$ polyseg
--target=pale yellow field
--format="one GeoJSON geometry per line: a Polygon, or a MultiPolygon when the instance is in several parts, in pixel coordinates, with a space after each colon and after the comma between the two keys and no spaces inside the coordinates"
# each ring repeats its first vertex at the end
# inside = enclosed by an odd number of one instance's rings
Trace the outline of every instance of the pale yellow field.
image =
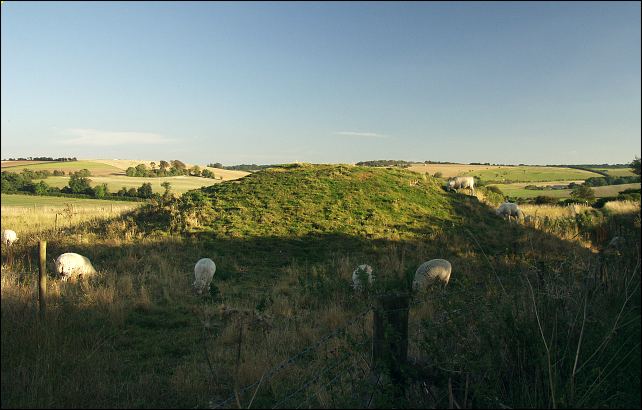
{"type": "Polygon", "coordinates": [[[441,172],[443,177],[446,178],[462,175],[466,173],[481,170],[486,170],[502,168],[507,168],[506,166],[480,165],[454,164],[416,164],[406,168],[412,171],[422,173],[428,173],[432,175],[437,172],[441,172]]]}
{"type": "MultiPolygon", "coordinates": [[[[124,171],[130,167],[134,167],[142,163],[146,164],[149,168],[151,161],[155,162],[157,168],[161,160],[138,160],[116,159],[91,159],[90,161],[109,165],[120,169],[124,171]]],[[[244,171],[228,170],[209,167],[197,164],[184,163],[188,168],[197,165],[202,169],[208,169],[213,172],[224,181],[237,179],[247,175],[249,173],[244,171]]]]}

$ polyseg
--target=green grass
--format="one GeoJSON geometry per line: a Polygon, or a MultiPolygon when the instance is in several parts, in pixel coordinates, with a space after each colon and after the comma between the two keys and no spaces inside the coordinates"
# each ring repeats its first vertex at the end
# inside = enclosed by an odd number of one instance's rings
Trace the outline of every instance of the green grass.
{"type": "Polygon", "coordinates": [[[30,165],[23,165],[8,167],[3,167],[1,171],[16,172],[20,172],[24,169],[39,170],[47,170],[52,171],[57,170],[61,170],[67,173],[83,169],[87,169],[94,174],[98,175],[117,174],[124,173],[121,169],[105,164],[83,160],[79,161],[49,162],[30,165]]]}
{"type": "Polygon", "coordinates": [[[631,184],[611,185],[596,187],[592,187],[596,195],[596,197],[617,196],[618,193],[627,189],[641,189],[641,183],[633,183],[631,184]]]}
{"type": "Polygon", "coordinates": [[[592,167],[588,169],[593,169],[598,171],[605,172],[609,175],[618,177],[621,176],[633,176],[635,175],[629,167],[621,168],[598,168],[600,167],[592,168],[592,167]]]}
{"type": "Polygon", "coordinates": [[[79,205],[85,207],[89,207],[94,206],[100,208],[112,205],[124,205],[131,204],[135,206],[136,202],[102,200],[66,197],[38,196],[13,194],[1,194],[1,202],[3,207],[9,206],[30,207],[64,207],[68,204],[79,205]]]}
{"type": "MultiPolygon", "coordinates": [[[[120,219],[90,221],[63,235],[47,228],[32,236],[19,234],[12,270],[2,269],[2,407],[69,407],[202,408],[233,393],[235,385],[243,386],[260,380],[263,373],[354,317],[372,303],[371,295],[356,295],[350,287],[352,269],[365,262],[375,267],[377,290],[401,286],[422,261],[444,257],[454,265],[449,287],[413,297],[423,305],[411,308],[410,349],[414,356],[430,364],[431,377],[408,383],[407,395],[393,398],[389,381],[380,380],[371,407],[447,408],[449,383],[459,404],[474,408],[607,407],[639,408],[640,332],[639,272],[635,274],[640,221],[636,213],[620,220],[607,219],[596,210],[578,218],[544,222],[541,230],[503,220],[473,196],[445,192],[436,180],[403,170],[360,167],[299,165],[262,171],[242,179],[204,188],[201,207],[183,201],[149,205],[120,219]],[[74,250],[90,258],[100,274],[87,282],[62,284],[50,276],[48,321],[37,321],[34,252],[38,238],[49,240],[48,256],[74,250]],[[595,235],[594,246],[601,247],[614,233],[626,235],[631,245],[606,265],[608,282],[589,282],[600,263],[597,255],[578,242],[595,235]],[[198,298],[190,292],[194,264],[200,257],[211,257],[217,266],[214,282],[217,298],[198,298]],[[581,372],[571,375],[579,339],[581,372]],[[555,235],[582,228],[569,241],[555,235]],[[582,326],[583,301],[588,297],[586,327],[582,326]],[[173,229],[172,218],[182,218],[185,229],[173,229]],[[248,314],[229,318],[224,312],[236,309],[248,314]]],[[[371,342],[357,349],[355,342],[369,339],[372,325],[370,315],[351,330],[301,358],[281,374],[238,398],[246,408],[256,390],[253,408],[268,408],[322,369],[340,349],[346,349],[367,375],[371,342]]],[[[312,407],[360,407],[352,395],[373,391],[360,370],[330,387],[317,384],[304,392],[312,407]]],[[[199,194],[190,196],[198,204],[199,194]]]]}
{"type": "Polygon", "coordinates": [[[599,177],[599,174],[587,171],[569,168],[557,167],[521,166],[512,166],[508,167],[503,167],[496,169],[475,171],[467,173],[466,175],[477,176],[483,181],[498,181],[509,180],[515,182],[532,182],[555,181],[564,181],[583,180],[592,177],[599,177]]]}
{"type": "Polygon", "coordinates": [[[228,183],[211,186],[201,191],[212,200],[206,225],[202,230],[216,235],[255,236],[264,235],[294,237],[312,234],[337,234],[354,235],[372,238],[398,238],[429,227],[437,228],[453,218],[453,206],[448,196],[435,179],[421,176],[406,170],[363,167],[320,165],[316,166],[305,165],[286,170],[277,168],[252,174],[235,183],[228,183]]]}
{"type": "MultiPolygon", "coordinates": [[[[170,182],[172,192],[183,193],[189,190],[201,188],[201,187],[216,184],[222,182],[219,180],[190,176],[159,177],[154,178],[136,177],[129,177],[122,175],[115,175],[111,176],[96,176],[88,177],[91,181],[90,185],[93,186],[104,183],[108,185],[110,192],[116,192],[123,187],[130,188],[138,188],[144,183],[151,183],[153,192],[164,193],[164,188],[160,185],[164,182],[170,182]]],[[[42,180],[50,186],[61,188],[68,185],[69,177],[65,176],[61,177],[56,177],[52,176],[42,180]]]]}

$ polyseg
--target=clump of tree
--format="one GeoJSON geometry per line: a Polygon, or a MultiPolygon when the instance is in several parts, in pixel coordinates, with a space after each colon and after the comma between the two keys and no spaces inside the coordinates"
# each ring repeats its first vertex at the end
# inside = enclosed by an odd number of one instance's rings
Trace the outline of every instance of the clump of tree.
{"type": "Polygon", "coordinates": [[[550,205],[555,205],[559,203],[559,199],[549,196],[541,195],[536,197],[531,201],[535,204],[541,205],[545,204],[550,205]]]}
{"type": "Polygon", "coordinates": [[[11,158],[1,160],[3,161],[51,161],[60,162],[73,161],[77,161],[77,157],[62,157],[58,158],[48,157],[30,157],[22,158],[24,157],[20,157],[18,158],[11,158]]]}
{"type": "Polygon", "coordinates": [[[614,176],[596,177],[592,177],[588,178],[584,181],[584,185],[596,187],[594,186],[617,185],[635,183],[640,182],[640,176],[638,175],[636,176],[620,176],[616,177],[614,176]]]}
{"type": "Polygon", "coordinates": [[[635,156],[634,159],[629,165],[630,166],[633,173],[639,176],[641,175],[641,160],[639,157],[635,156]]]}
{"type": "Polygon", "coordinates": [[[70,176],[69,180],[68,185],[61,190],[64,193],[93,195],[93,191],[90,184],[91,180],[88,178],[90,174],[88,170],[84,169],[84,170],[73,172],[70,176]]]}
{"type": "Polygon", "coordinates": [[[587,185],[578,185],[572,189],[570,196],[574,199],[582,200],[591,201],[595,199],[595,192],[587,185]]]}
{"type": "Polygon", "coordinates": [[[25,194],[38,195],[61,196],[104,199],[148,199],[152,197],[153,193],[151,183],[147,183],[138,188],[124,188],[117,193],[113,194],[109,191],[108,185],[104,183],[91,187],[90,174],[88,170],[80,170],[70,174],[67,186],[60,188],[50,186],[42,180],[35,182],[33,180],[42,178],[32,178],[35,174],[28,172],[17,173],[4,171],[1,174],[1,192],[11,194],[25,194]]]}
{"type": "Polygon", "coordinates": [[[169,162],[161,160],[158,165],[154,162],[151,162],[149,169],[146,164],[142,163],[134,167],[128,167],[125,172],[127,176],[136,177],[157,177],[180,176],[186,175],[193,176],[197,176],[214,179],[217,176],[210,170],[202,170],[197,164],[189,168],[180,160],[172,160],[169,162]]]}
{"type": "MultiPolygon", "coordinates": [[[[230,170],[236,170],[248,172],[255,172],[264,169],[274,167],[274,165],[270,164],[259,165],[255,164],[244,164],[228,166],[222,166],[221,164],[217,163],[217,164],[221,165],[222,170],[223,169],[230,170]]],[[[218,168],[220,167],[215,167],[218,168]]]]}
{"type": "Polygon", "coordinates": [[[374,160],[368,161],[357,162],[356,165],[359,166],[384,167],[400,167],[405,168],[409,167],[414,163],[410,162],[401,160],[374,160]]]}
{"type": "Polygon", "coordinates": [[[51,171],[45,170],[39,170],[23,169],[20,173],[31,179],[45,179],[52,175],[51,171]]]}
{"type": "Polygon", "coordinates": [[[43,179],[50,175],[49,171],[33,171],[26,169],[19,173],[3,171],[1,174],[1,192],[4,193],[21,193],[19,192],[41,195],[50,192],[55,192],[58,188],[49,187],[44,181],[34,182],[33,179],[43,179]]]}

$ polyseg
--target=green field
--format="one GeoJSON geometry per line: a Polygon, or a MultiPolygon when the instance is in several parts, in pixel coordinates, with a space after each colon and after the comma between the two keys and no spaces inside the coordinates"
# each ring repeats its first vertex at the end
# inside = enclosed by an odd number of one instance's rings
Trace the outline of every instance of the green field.
{"type": "MultiPolygon", "coordinates": [[[[129,177],[122,175],[113,175],[111,176],[96,176],[89,177],[92,187],[99,184],[106,183],[111,192],[116,192],[123,187],[130,188],[138,188],[144,183],[151,183],[153,192],[162,193],[165,189],[160,185],[166,181],[171,183],[171,192],[183,193],[189,190],[216,184],[221,182],[221,180],[189,176],[159,177],[155,178],[137,177],[129,177]]],[[[50,177],[43,180],[47,185],[54,187],[62,188],[68,185],[69,177],[64,176],[60,177],[50,177]]]]}
{"type": "Polygon", "coordinates": [[[38,163],[31,165],[3,166],[1,171],[20,172],[24,169],[39,170],[47,170],[52,171],[57,170],[61,170],[67,173],[77,171],[83,169],[87,169],[94,175],[100,175],[123,174],[122,170],[113,166],[105,164],[89,161],[67,161],[63,162],[48,162],[38,163]]]}
{"type": "MultiPolygon", "coordinates": [[[[524,189],[524,185],[530,185],[526,183],[516,183],[512,184],[492,184],[500,189],[506,196],[517,198],[533,198],[539,196],[546,196],[563,199],[566,198],[570,198],[571,189],[553,190],[532,190],[524,189]]],[[[596,197],[601,197],[616,196],[620,192],[627,189],[641,188],[639,183],[634,183],[632,184],[610,185],[598,187],[592,187],[596,197]]]]}
{"type": "Polygon", "coordinates": [[[64,207],[68,204],[87,206],[103,207],[113,205],[135,205],[142,204],[142,202],[124,201],[118,201],[91,199],[64,197],[42,196],[11,194],[1,194],[1,203],[2,207],[12,206],[29,207],[64,207]]]}
{"type": "Polygon", "coordinates": [[[465,174],[480,178],[483,181],[503,181],[507,180],[515,182],[532,182],[555,181],[562,181],[583,180],[592,177],[600,177],[601,175],[592,172],[570,168],[556,167],[524,166],[511,166],[494,169],[473,171],[465,174]]]}
{"type": "Polygon", "coordinates": [[[618,177],[623,176],[633,176],[635,175],[629,167],[623,168],[599,168],[595,167],[597,168],[589,168],[597,171],[604,172],[605,172],[609,175],[618,177]]]}

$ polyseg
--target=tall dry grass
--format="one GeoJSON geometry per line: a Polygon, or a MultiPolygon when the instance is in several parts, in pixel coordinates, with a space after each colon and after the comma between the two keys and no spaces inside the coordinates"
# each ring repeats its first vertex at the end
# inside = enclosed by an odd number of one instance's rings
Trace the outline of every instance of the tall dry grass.
{"type": "Polygon", "coordinates": [[[525,215],[532,215],[530,216],[545,218],[543,217],[553,218],[574,217],[580,214],[589,212],[594,209],[590,205],[576,204],[571,204],[563,206],[553,205],[520,204],[519,206],[525,215]]]}
{"type": "Polygon", "coordinates": [[[128,203],[102,206],[81,206],[70,203],[63,207],[57,206],[48,207],[12,206],[1,206],[2,218],[2,225],[3,229],[8,228],[16,231],[19,237],[23,235],[28,235],[56,228],[64,229],[79,226],[81,223],[93,220],[103,220],[116,217],[126,212],[137,208],[141,204],[126,204],[128,203]]]}
{"type": "Polygon", "coordinates": [[[624,201],[610,201],[605,203],[603,208],[605,212],[612,214],[621,214],[640,213],[640,201],[631,201],[628,200],[624,201]]]}

